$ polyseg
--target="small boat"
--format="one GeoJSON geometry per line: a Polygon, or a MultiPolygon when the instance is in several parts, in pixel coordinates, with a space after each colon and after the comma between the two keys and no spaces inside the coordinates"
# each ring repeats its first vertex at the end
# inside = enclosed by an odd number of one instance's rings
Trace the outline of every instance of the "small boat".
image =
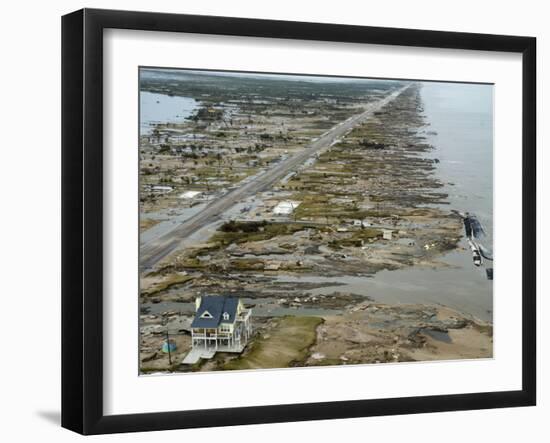
{"type": "Polygon", "coordinates": [[[472,252],[473,262],[475,266],[481,266],[482,262],[482,258],[479,247],[476,243],[468,239],[468,241],[470,248],[472,252]]]}
{"type": "Polygon", "coordinates": [[[482,262],[482,259],[480,254],[479,251],[475,250],[477,251],[473,251],[473,262],[475,266],[481,266],[482,262]]]}

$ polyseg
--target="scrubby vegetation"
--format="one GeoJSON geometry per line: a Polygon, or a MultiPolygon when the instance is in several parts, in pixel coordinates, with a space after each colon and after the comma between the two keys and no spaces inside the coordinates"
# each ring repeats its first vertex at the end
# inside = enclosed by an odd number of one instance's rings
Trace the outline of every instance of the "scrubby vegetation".
{"type": "Polygon", "coordinates": [[[308,349],[315,343],[317,327],[324,321],[318,317],[298,317],[288,316],[275,319],[268,330],[254,340],[249,349],[240,357],[226,363],[222,369],[252,369],[283,368],[301,363],[308,355],[308,349]]]}

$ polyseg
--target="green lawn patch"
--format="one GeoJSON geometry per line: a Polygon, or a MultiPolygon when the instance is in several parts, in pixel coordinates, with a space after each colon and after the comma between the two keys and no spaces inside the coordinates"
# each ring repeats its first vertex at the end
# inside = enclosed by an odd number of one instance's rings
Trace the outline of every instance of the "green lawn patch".
{"type": "Polygon", "coordinates": [[[249,345],[250,349],[241,356],[226,363],[222,368],[228,370],[281,368],[288,367],[292,364],[304,361],[308,355],[308,350],[316,341],[316,328],[324,321],[320,317],[301,317],[287,316],[276,319],[277,325],[264,336],[257,338],[249,345]]]}

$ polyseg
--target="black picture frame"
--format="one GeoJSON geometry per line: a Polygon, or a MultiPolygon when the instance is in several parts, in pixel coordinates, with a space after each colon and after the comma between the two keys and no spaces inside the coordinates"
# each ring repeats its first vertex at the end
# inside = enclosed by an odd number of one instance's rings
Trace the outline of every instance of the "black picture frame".
{"type": "Polygon", "coordinates": [[[281,422],[524,406],[536,405],[536,38],[526,37],[371,27],[158,13],[83,9],[64,16],[62,20],[62,426],[82,434],[96,434],[281,422]],[[103,412],[103,318],[102,277],[103,257],[103,165],[102,139],[103,135],[103,31],[109,28],[308,40],[509,52],[522,54],[523,75],[522,120],[523,195],[522,328],[522,390],[511,391],[298,404],[291,404],[107,416],[103,412]]]}

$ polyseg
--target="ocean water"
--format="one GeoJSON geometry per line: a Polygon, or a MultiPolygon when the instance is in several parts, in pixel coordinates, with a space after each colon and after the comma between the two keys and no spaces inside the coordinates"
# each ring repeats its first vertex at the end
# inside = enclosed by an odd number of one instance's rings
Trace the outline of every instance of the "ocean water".
{"type": "Polygon", "coordinates": [[[428,135],[428,140],[435,148],[431,156],[440,159],[436,173],[446,185],[445,190],[449,195],[450,208],[475,214],[484,226],[488,237],[486,241],[488,246],[492,244],[493,220],[493,85],[438,83],[429,83],[425,82],[421,91],[426,116],[431,125],[428,129],[438,133],[434,135],[428,135]]]}

